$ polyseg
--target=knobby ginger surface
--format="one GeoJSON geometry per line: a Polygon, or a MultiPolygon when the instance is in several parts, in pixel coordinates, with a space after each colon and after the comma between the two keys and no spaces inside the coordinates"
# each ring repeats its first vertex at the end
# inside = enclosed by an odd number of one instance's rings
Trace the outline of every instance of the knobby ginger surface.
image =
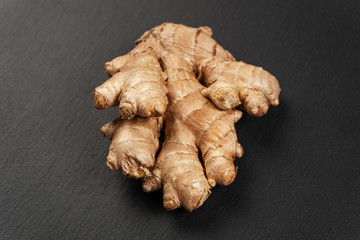
{"type": "Polygon", "coordinates": [[[262,68],[237,61],[212,38],[212,30],[207,27],[194,28],[172,23],[165,23],[146,32],[135,42],[136,46],[132,51],[105,64],[106,72],[112,77],[94,90],[94,103],[96,108],[101,109],[118,106],[120,117],[103,126],[101,130],[112,141],[106,163],[111,169],[121,170],[126,176],[143,179],[143,190],[149,192],[163,188],[163,204],[168,211],[183,206],[186,210],[191,211],[202,205],[211,193],[210,189],[217,184],[228,185],[234,181],[236,174],[234,159],[243,155],[242,146],[238,143],[234,124],[242,117],[242,112],[234,109],[238,107],[253,116],[263,116],[271,105],[275,106],[279,104],[280,87],[276,78],[262,68]],[[158,139],[163,128],[165,135],[160,151],[158,139]]]}

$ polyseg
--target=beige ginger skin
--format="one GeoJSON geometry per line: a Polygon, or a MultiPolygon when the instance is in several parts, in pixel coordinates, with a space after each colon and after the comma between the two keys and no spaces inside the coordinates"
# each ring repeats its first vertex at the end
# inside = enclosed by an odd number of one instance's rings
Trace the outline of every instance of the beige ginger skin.
{"type": "Polygon", "coordinates": [[[276,78],[262,68],[236,61],[233,56],[219,45],[211,38],[212,30],[207,27],[192,28],[179,24],[165,23],[144,33],[142,37],[136,41],[136,47],[129,53],[105,64],[106,72],[112,77],[94,90],[94,103],[96,108],[103,109],[119,105],[120,117],[102,127],[101,131],[112,141],[107,159],[107,165],[114,170],[121,170],[126,176],[143,179],[143,190],[149,192],[163,188],[163,205],[168,211],[183,206],[186,210],[191,211],[201,206],[211,193],[211,188],[217,184],[228,185],[234,181],[236,174],[234,159],[243,155],[242,146],[238,143],[234,124],[242,117],[242,112],[234,108],[239,107],[254,116],[263,116],[271,105],[275,106],[279,104],[280,87],[276,78]],[[160,151],[158,138],[164,126],[165,138],[160,151]]]}

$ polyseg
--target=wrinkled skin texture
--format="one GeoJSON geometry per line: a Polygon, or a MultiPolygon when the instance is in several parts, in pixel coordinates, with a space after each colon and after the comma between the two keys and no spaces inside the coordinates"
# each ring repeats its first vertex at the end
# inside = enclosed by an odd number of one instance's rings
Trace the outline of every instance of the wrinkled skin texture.
{"type": "Polygon", "coordinates": [[[202,205],[211,193],[210,189],[217,184],[228,185],[234,181],[236,174],[234,159],[243,155],[242,146],[238,143],[234,125],[243,114],[234,107],[239,107],[254,116],[262,116],[268,111],[269,105],[279,105],[280,88],[277,79],[262,68],[235,61],[234,57],[211,38],[212,32],[208,27],[193,28],[171,23],[165,23],[146,32],[137,42],[134,50],[105,64],[106,72],[112,77],[94,90],[94,103],[97,108],[102,109],[119,105],[120,117],[102,127],[103,134],[112,140],[109,152],[107,164],[111,169],[121,170],[126,176],[143,179],[143,190],[148,192],[163,188],[163,204],[168,211],[183,206],[186,210],[191,211],[202,205]],[[159,152],[159,138],[162,127],[165,132],[164,141],[159,152]]]}

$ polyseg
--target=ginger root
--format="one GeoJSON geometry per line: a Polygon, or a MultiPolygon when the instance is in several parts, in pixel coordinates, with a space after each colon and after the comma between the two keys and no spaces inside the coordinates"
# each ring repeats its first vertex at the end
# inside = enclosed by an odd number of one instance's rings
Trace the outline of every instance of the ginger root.
{"type": "Polygon", "coordinates": [[[234,57],[211,38],[212,30],[207,27],[193,28],[178,24],[165,23],[146,32],[135,42],[136,46],[132,51],[105,64],[106,72],[112,77],[94,90],[94,103],[96,108],[103,109],[119,105],[120,117],[103,126],[101,130],[105,136],[112,140],[106,164],[113,170],[121,170],[126,176],[143,179],[143,190],[148,192],[163,188],[163,205],[168,211],[183,206],[186,210],[191,211],[201,206],[211,193],[210,189],[217,184],[228,185],[234,181],[236,174],[234,159],[242,156],[243,150],[237,139],[234,123],[241,118],[242,112],[234,108],[239,107],[254,116],[262,116],[267,112],[270,105],[277,106],[279,102],[280,87],[276,78],[262,68],[235,61],[234,57]],[[165,123],[165,139],[157,156],[160,133],[165,123]]]}

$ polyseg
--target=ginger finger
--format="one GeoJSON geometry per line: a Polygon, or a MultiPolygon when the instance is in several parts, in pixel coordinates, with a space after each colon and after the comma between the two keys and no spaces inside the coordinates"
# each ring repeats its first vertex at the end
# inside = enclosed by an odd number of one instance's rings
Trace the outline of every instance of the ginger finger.
{"type": "Polygon", "coordinates": [[[134,50],[127,55],[121,57],[114,60],[106,65],[106,70],[112,77],[94,90],[94,104],[96,108],[103,109],[115,106],[119,104],[119,113],[123,119],[130,119],[137,115],[145,117],[154,116],[161,116],[165,111],[167,104],[167,90],[165,86],[166,75],[162,70],[159,63],[151,50],[143,50],[139,47],[138,49],[134,50]]]}
{"type": "Polygon", "coordinates": [[[118,57],[110,61],[105,63],[105,71],[110,77],[117,73],[118,72],[122,71],[121,70],[125,65],[128,61],[129,57],[128,53],[127,55],[121,56],[118,57]]]}
{"type": "Polygon", "coordinates": [[[154,117],[148,118],[136,117],[130,120],[116,119],[111,122],[104,125],[101,129],[102,133],[112,141],[107,159],[107,165],[114,170],[120,170],[127,176],[138,178],[148,175],[150,170],[155,165],[155,155],[159,145],[159,141],[158,139],[162,125],[162,117],[154,117]],[[137,148],[132,147],[136,144],[137,148]]]}
{"type": "Polygon", "coordinates": [[[278,97],[280,92],[280,88],[277,79],[266,71],[261,68],[241,62],[216,59],[204,60],[200,65],[199,71],[200,71],[205,83],[209,87],[201,92],[205,97],[209,97],[220,109],[231,109],[241,104],[241,107],[247,111],[250,115],[261,116],[267,112],[269,105],[277,106],[279,103],[278,97]]]}

